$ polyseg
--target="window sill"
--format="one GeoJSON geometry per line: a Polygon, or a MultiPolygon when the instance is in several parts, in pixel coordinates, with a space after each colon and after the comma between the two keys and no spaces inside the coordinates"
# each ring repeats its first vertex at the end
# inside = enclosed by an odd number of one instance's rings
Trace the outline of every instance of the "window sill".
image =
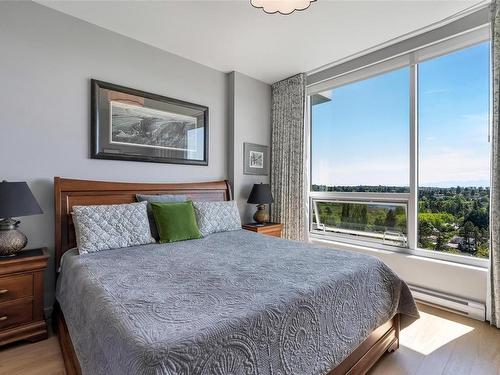
{"type": "Polygon", "coordinates": [[[341,250],[347,250],[368,253],[373,253],[374,256],[379,255],[392,255],[409,259],[417,259],[422,261],[426,261],[443,264],[450,266],[478,270],[487,272],[489,268],[489,259],[473,258],[441,253],[433,254],[429,251],[418,249],[406,249],[402,248],[393,250],[384,245],[370,244],[357,244],[341,241],[312,233],[310,233],[309,241],[313,243],[326,245],[331,247],[334,246],[341,250]]]}

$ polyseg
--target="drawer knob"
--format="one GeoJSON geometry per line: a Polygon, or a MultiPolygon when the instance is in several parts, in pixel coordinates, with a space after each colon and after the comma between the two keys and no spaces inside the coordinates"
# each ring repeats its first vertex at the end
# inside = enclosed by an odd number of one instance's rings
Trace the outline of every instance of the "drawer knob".
{"type": "Polygon", "coordinates": [[[2,316],[4,317],[0,317],[0,321],[4,321],[8,319],[8,317],[6,316],[2,316]]]}
{"type": "Polygon", "coordinates": [[[0,295],[3,294],[7,293],[8,291],[8,289],[3,289],[1,290],[0,291],[0,295]]]}

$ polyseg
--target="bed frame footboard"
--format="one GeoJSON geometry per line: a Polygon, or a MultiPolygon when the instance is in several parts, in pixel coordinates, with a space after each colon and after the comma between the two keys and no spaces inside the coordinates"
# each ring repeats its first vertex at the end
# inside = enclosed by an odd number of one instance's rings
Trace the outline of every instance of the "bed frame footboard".
{"type": "Polygon", "coordinates": [[[396,314],[393,318],[378,328],[364,341],[340,364],[328,373],[328,375],[363,375],[367,373],[386,352],[393,352],[399,348],[400,320],[400,315],[396,314]]]}
{"type": "MultiPolygon", "coordinates": [[[[386,352],[393,352],[399,348],[400,315],[396,314],[392,319],[378,328],[362,343],[339,365],[329,372],[328,375],[364,375],[369,371],[386,352]]],[[[54,328],[58,336],[65,367],[67,375],[82,375],[81,369],[63,314],[57,305],[54,311],[54,328]]]]}

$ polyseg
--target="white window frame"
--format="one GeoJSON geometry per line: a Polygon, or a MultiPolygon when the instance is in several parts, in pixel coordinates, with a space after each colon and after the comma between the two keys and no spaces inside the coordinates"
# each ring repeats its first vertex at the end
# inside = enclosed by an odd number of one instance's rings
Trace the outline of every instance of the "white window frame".
{"type": "MultiPolygon", "coordinates": [[[[441,39],[398,55],[384,59],[383,61],[340,73],[328,79],[309,84],[306,89],[307,103],[306,129],[309,141],[308,150],[309,169],[308,178],[309,184],[308,193],[309,199],[307,212],[309,237],[319,239],[330,239],[335,241],[367,246],[385,250],[399,251],[413,255],[432,258],[486,268],[490,260],[418,248],[417,232],[418,222],[418,93],[418,63],[470,47],[491,39],[489,24],[482,24],[445,39],[441,39]],[[410,74],[409,143],[409,193],[369,193],[347,192],[311,192],[312,182],[311,174],[312,160],[310,153],[312,147],[311,124],[311,95],[322,92],[399,69],[405,67],[409,67],[410,74]],[[331,233],[322,235],[312,230],[312,212],[315,200],[323,201],[334,200],[352,200],[364,203],[382,201],[388,203],[405,203],[407,207],[407,248],[353,239],[331,233]]],[[[360,65],[357,61],[353,66],[360,65]]]]}

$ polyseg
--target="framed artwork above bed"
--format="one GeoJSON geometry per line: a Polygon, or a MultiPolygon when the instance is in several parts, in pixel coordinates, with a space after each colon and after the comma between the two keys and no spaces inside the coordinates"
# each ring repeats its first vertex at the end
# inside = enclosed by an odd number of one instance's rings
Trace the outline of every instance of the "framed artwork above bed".
{"type": "Polygon", "coordinates": [[[95,159],[107,159],[196,165],[208,165],[208,107],[137,90],[97,80],[91,80],[91,157],[95,159]]]}

